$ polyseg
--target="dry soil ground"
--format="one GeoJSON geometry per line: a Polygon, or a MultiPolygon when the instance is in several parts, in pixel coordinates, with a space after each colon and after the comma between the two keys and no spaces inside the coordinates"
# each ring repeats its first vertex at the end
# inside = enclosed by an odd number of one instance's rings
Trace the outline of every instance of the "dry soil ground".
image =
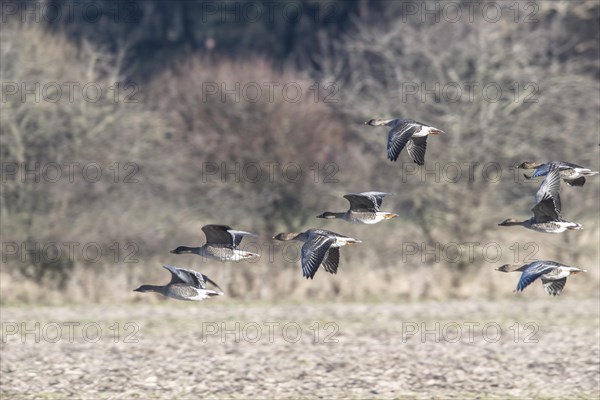
{"type": "Polygon", "coordinates": [[[460,301],[409,303],[252,304],[227,303],[220,299],[196,303],[169,301],[158,304],[48,308],[2,308],[1,396],[6,399],[33,398],[53,399],[74,398],[102,399],[165,398],[481,398],[598,398],[600,394],[600,313],[598,299],[580,300],[563,297],[528,301],[520,299],[491,302],[460,301]]]}

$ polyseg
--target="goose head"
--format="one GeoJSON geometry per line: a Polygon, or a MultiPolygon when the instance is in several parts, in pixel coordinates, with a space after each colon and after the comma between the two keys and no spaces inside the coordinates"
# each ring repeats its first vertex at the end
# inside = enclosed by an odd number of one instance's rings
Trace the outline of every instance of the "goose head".
{"type": "Polygon", "coordinates": [[[184,246],[180,246],[175,249],[170,251],[170,253],[175,254],[188,254],[193,252],[192,249],[192,248],[184,246]]]}
{"type": "Polygon", "coordinates": [[[522,163],[516,168],[521,169],[535,169],[541,166],[542,164],[535,162],[527,161],[522,163]]]}
{"type": "Polygon", "coordinates": [[[300,234],[296,233],[280,233],[272,237],[274,239],[282,241],[288,241],[293,240],[300,234]]]}
{"type": "Polygon", "coordinates": [[[498,224],[498,226],[509,226],[522,225],[522,222],[515,219],[509,218],[498,224]]]}
{"type": "Polygon", "coordinates": [[[327,219],[334,219],[338,218],[338,215],[335,213],[327,211],[327,212],[322,213],[322,214],[317,216],[316,218],[327,219]]]}

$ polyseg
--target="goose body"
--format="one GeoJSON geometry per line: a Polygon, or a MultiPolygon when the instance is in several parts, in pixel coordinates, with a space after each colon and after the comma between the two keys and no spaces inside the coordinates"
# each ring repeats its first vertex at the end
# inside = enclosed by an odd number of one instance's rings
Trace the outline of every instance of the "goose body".
{"type": "Polygon", "coordinates": [[[280,233],[272,238],[283,241],[297,240],[305,242],[301,250],[301,260],[303,277],[313,279],[319,267],[322,266],[328,272],[336,275],[339,263],[339,247],[362,242],[353,238],[338,234],[334,232],[322,229],[310,229],[300,233],[280,233]]]}
{"type": "Polygon", "coordinates": [[[374,119],[365,122],[366,125],[375,126],[387,126],[391,128],[388,135],[387,152],[389,161],[397,161],[400,153],[406,147],[410,158],[418,165],[424,165],[425,161],[425,155],[427,144],[427,138],[429,134],[439,134],[444,133],[442,130],[414,120],[397,118],[388,120],[374,119]]]}
{"type": "Polygon", "coordinates": [[[170,252],[174,254],[196,254],[206,258],[214,259],[222,261],[230,261],[253,260],[259,257],[257,254],[242,250],[238,248],[244,236],[257,236],[249,232],[234,230],[230,227],[225,225],[204,225],[202,229],[206,237],[206,242],[203,246],[195,247],[180,246],[170,252]]]}
{"type": "Polygon", "coordinates": [[[351,223],[374,224],[387,219],[398,217],[397,214],[379,211],[384,197],[391,194],[382,192],[364,192],[359,194],[354,193],[343,195],[350,202],[350,208],[345,212],[335,213],[337,212],[326,212],[316,217],[326,219],[342,219],[351,223]]]}
{"type": "Polygon", "coordinates": [[[517,167],[520,169],[532,169],[535,171],[530,175],[523,174],[527,180],[528,179],[544,176],[554,169],[558,169],[561,177],[569,186],[583,186],[586,180],[585,177],[595,175],[599,173],[572,163],[561,161],[552,161],[544,164],[540,164],[535,162],[524,162],[517,167]]]}
{"type": "Polygon", "coordinates": [[[521,277],[514,292],[521,292],[532,283],[539,278],[542,282],[544,288],[548,294],[556,296],[560,295],[563,289],[566,284],[566,280],[569,275],[588,271],[565,265],[552,261],[536,261],[520,266],[506,264],[496,269],[502,272],[513,272],[517,271],[522,272],[521,277]]]}
{"type": "Polygon", "coordinates": [[[171,280],[168,284],[163,286],[147,285],[143,285],[133,291],[140,292],[154,292],[159,293],[165,296],[179,300],[193,301],[197,301],[214,296],[223,295],[223,293],[217,284],[211,280],[207,276],[196,271],[180,268],[168,265],[163,267],[171,272],[171,280]],[[209,283],[214,285],[218,290],[207,289],[206,284],[209,283]]]}
{"type": "Polygon", "coordinates": [[[536,204],[532,209],[534,216],[529,219],[524,221],[520,221],[513,219],[508,219],[499,224],[501,226],[515,226],[519,225],[532,230],[545,233],[561,233],[570,230],[578,230],[584,228],[579,224],[564,220],[561,215],[561,204],[559,192],[560,190],[560,181],[561,177],[558,168],[555,168],[549,172],[537,191],[535,196],[536,204]]]}
{"type": "MultiPolygon", "coordinates": [[[[534,217],[527,220],[517,223],[516,224],[535,231],[545,233],[560,233],[564,232],[568,230],[578,230],[583,229],[582,225],[572,222],[563,220],[557,221],[537,222],[534,217]]],[[[516,225],[509,220],[508,222],[506,221],[500,225],[505,226],[516,225]]]]}

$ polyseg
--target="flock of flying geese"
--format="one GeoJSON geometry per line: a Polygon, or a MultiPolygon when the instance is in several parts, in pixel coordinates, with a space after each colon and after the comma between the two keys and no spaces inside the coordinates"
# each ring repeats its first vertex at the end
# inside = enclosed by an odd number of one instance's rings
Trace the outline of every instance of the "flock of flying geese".
{"type": "MultiPolygon", "coordinates": [[[[532,209],[533,217],[523,221],[508,219],[498,225],[505,226],[519,225],[538,232],[553,233],[582,229],[580,224],[564,220],[561,215],[560,184],[561,178],[570,186],[583,186],[587,177],[599,173],[571,163],[554,161],[544,164],[525,162],[519,165],[519,169],[535,170],[531,175],[524,175],[528,179],[546,176],[535,195],[535,205],[532,209]]],[[[309,229],[299,233],[279,233],[272,238],[282,241],[298,240],[304,242],[300,252],[303,277],[313,279],[319,267],[332,274],[336,274],[339,263],[339,247],[356,244],[362,241],[323,229],[309,229]]],[[[410,159],[420,166],[424,165],[428,135],[442,134],[441,130],[410,119],[372,119],[364,124],[372,126],[387,126],[392,129],[388,133],[387,153],[389,161],[396,161],[405,146],[410,159]]],[[[225,225],[206,225],[202,229],[206,237],[206,243],[199,247],[180,246],[170,252],[174,254],[193,254],[221,261],[255,260],[259,255],[238,248],[244,236],[258,236],[252,233],[233,229],[225,225]]],[[[138,292],[156,292],[168,297],[181,300],[199,300],[224,294],[221,288],[205,275],[196,271],[167,265],[166,269],[171,273],[171,281],[164,286],[143,285],[134,290],[138,292]],[[208,289],[207,284],[213,285],[216,289],[208,289]]],[[[507,264],[495,269],[504,272],[522,271],[515,293],[522,291],[539,277],[548,295],[560,295],[569,275],[587,271],[548,260],[540,260],[520,266],[507,264]]],[[[344,195],[351,207],[345,212],[325,212],[316,217],[324,219],[341,219],[351,223],[372,224],[397,217],[398,214],[380,211],[384,197],[391,193],[371,191],[344,195]]]]}

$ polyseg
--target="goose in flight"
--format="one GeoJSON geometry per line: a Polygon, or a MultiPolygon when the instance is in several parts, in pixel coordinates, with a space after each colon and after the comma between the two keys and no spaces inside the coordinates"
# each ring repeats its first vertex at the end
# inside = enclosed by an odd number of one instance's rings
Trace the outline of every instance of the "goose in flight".
{"type": "Polygon", "coordinates": [[[562,179],[570,186],[583,186],[586,180],[585,176],[592,176],[599,173],[578,165],[562,161],[554,161],[543,164],[532,162],[523,162],[517,167],[520,169],[532,169],[535,171],[530,175],[523,174],[526,179],[530,179],[547,175],[552,170],[556,168],[559,170],[562,179]]]}
{"type": "Polygon", "coordinates": [[[506,264],[496,269],[497,271],[506,272],[512,272],[516,271],[523,272],[514,292],[520,292],[537,279],[540,278],[545,289],[548,294],[556,296],[560,295],[566,283],[567,278],[569,275],[588,271],[573,267],[568,266],[552,261],[536,261],[522,266],[506,264]]]}
{"type": "Polygon", "coordinates": [[[205,257],[225,261],[255,260],[260,255],[253,253],[237,249],[244,236],[258,236],[249,232],[233,230],[231,227],[224,225],[206,225],[201,228],[206,237],[206,243],[200,247],[194,247],[180,246],[170,252],[174,254],[196,254],[205,257]]]}
{"type": "Polygon", "coordinates": [[[501,226],[513,226],[520,225],[526,228],[540,232],[551,233],[560,233],[569,230],[575,230],[582,229],[582,225],[564,220],[561,216],[561,204],[559,192],[560,188],[560,174],[558,169],[554,169],[549,172],[544,180],[541,184],[535,196],[536,204],[532,209],[534,216],[529,219],[524,221],[520,221],[513,219],[507,219],[498,225],[501,226]]]}
{"type": "Polygon", "coordinates": [[[312,279],[321,264],[326,271],[336,275],[339,263],[339,247],[359,243],[362,241],[339,234],[334,232],[322,229],[310,229],[300,233],[279,233],[272,238],[282,241],[299,240],[305,242],[301,249],[301,260],[303,277],[312,279]]]}
{"type": "Polygon", "coordinates": [[[331,219],[342,219],[351,223],[374,224],[387,219],[398,217],[398,214],[384,212],[380,211],[380,207],[385,196],[390,195],[390,193],[378,192],[365,192],[361,193],[353,193],[342,196],[350,202],[350,208],[345,212],[324,212],[316,218],[331,219]]]}
{"type": "Polygon", "coordinates": [[[171,280],[168,284],[163,286],[147,285],[143,285],[133,291],[140,292],[156,292],[168,297],[180,300],[197,301],[214,296],[223,295],[223,293],[218,285],[203,274],[192,270],[180,268],[168,265],[164,266],[171,274],[171,280]],[[205,288],[207,283],[214,285],[218,291],[205,288]]]}
{"type": "Polygon", "coordinates": [[[392,161],[397,161],[398,156],[405,146],[409,155],[413,162],[421,166],[425,164],[425,155],[427,143],[427,138],[429,134],[440,134],[445,132],[441,130],[413,120],[407,119],[391,119],[387,120],[379,119],[372,119],[364,123],[367,125],[374,126],[387,126],[391,128],[388,135],[388,142],[387,147],[388,159],[392,161]]]}

